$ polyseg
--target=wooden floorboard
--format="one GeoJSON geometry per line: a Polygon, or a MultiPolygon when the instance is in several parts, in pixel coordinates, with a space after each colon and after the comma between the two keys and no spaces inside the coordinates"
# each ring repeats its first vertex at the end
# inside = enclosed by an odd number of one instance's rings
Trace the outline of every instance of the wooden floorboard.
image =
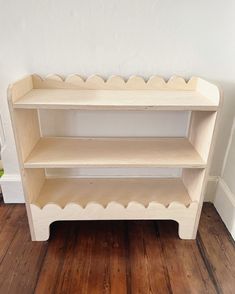
{"type": "Polygon", "coordinates": [[[65,293],[94,294],[99,293],[126,294],[185,293],[235,293],[235,249],[234,242],[225,227],[212,204],[205,204],[202,215],[196,240],[179,240],[177,232],[177,224],[172,221],[108,221],[60,222],[52,224],[50,240],[46,242],[31,242],[24,205],[8,205],[0,204],[0,294],[31,293],[65,293]]]}
{"type": "Polygon", "coordinates": [[[33,292],[38,276],[39,271],[45,255],[47,247],[47,242],[38,242],[36,243],[31,241],[28,228],[28,224],[25,211],[24,205],[16,205],[12,209],[6,224],[4,225],[5,221],[1,218],[1,225],[3,225],[3,229],[1,233],[8,228],[7,232],[4,232],[6,238],[3,240],[1,239],[0,247],[4,246],[4,241],[9,243],[6,254],[3,257],[0,264],[0,293],[20,293],[29,294],[33,292]],[[11,233],[14,237],[12,239],[11,233]]]}
{"type": "Polygon", "coordinates": [[[155,227],[153,221],[134,221],[128,222],[129,242],[129,253],[131,273],[131,293],[167,293],[171,291],[171,284],[170,286],[167,270],[163,259],[162,248],[161,248],[158,236],[157,237],[155,227]]]}
{"type": "Polygon", "coordinates": [[[157,226],[159,231],[160,241],[163,251],[164,261],[166,265],[173,293],[196,293],[216,293],[216,288],[208,272],[196,242],[193,240],[180,240],[178,236],[178,227],[177,223],[170,221],[157,221],[157,226]]]}
{"type": "Polygon", "coordinates": [[[64,223],[57,223],[52,225],[51,232],[50,241],[47,242],[49,245],[47,249],[47,253],[43,261],[43,263],[39,272],[38,278],[37,282],[35,286],[35,293],[54,293],[58,282],[60,278],[62,264],[63,264],[65,256],[67,249],[67,242],[69,235],[68,236],[69,231],[68,224],[64,223]]]}
{"type": "Polygon", "coordinates": [[[235,252],[234,241],[231,236],[228,232],[220,217],[213,206],[210,204],[205,204],[202,212],[198,234],[198,245],[201,249],[203,253],[203,257],[207,265],[209,273],[210,271],[214,278],[219,292],[224,293],[235,293],[235,252]]]}
{"type": "Polygon", "coordinates": [[[23,210],[21,205],[18,211],[11,205],[6,206],[2,204],[0,206],[0,225],[1,223],[0,230],[0,263],[1,263],[8,250],[9,247],[17,231],[17,226],[14,224],[21,222],[21,218],[25,213],[24,208],[23,210]],[[13,214],[13,212],[16,212],[16,213],[13,214]]]}

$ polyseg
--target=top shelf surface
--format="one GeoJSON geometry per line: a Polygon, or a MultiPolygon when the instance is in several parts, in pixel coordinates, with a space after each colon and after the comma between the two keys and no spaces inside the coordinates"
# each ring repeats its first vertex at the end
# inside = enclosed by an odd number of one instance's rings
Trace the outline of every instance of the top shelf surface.
{"type": "Polygon", "coordinates": [[[196,91],[182,90],[102,90],[90,90],[68,89],[33,89],[13,103],[14,108],[43,109],[69,109],[92,110],[196,110],[213,111],[217,110],[218,105],[216,102],[196,91]]]}

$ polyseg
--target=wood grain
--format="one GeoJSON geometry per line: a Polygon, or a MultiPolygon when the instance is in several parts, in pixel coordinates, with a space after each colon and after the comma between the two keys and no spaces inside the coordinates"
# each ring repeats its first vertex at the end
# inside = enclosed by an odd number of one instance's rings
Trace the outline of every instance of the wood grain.
{"type": "MultiPolygon", "coordinates": [[[[25,210],[23,207],[16,206],[13,210],[12,213],[13,218],[15,218],[11,223],[11,231],[14,227],[17,230],[9,246],[5,255],[0,264],[0,293],[20,293],[29,294],[33,293],[34,288],[37,280],[38,275],[38,271],[43,261],[44,256],[46,252],[47,247],[47,243],[38,242],[34,244],[31,240],[30,235],[28,229],[28,225],[26,217],[25,210]],[[22,211],[24,214],[23,222],[20,221],[22,215],[22,211]],[[19,217],[18,221],[15,217],[19,217]]],[[[8,237],[6,237],[5,240],[7,242],[8,237]]]]}
{"type": "Polygon", "coordinates": [[[171,293],[171,286],[169,282],[167,269],[165,265],[159,240],[156,236],[154,225],[152,221],[134,221],[128,223],[129,251],[130,257],[131,281],[130,285],[131,293],[171,293]]]}
{"type": "Polygon", "coordinates": [[[31,202],[42,208],[48,203],[54,203],[63,208],[70,203],[76,203],[85,208],[88,203],[95,202],[100,204],[105,207],[111,202],[114,201],[121,204],[126,207],[131,201],[134,201],[142,204],[146,207],[153,201],[167,206],[173,202],[176,201],[187,206],[191,203],[191,199],[185,187],[179,178],[131,178],[127,179],[113,178],[103,178],[98,179],[94,178],[82,179],[68,178],[47,179],[37,198],[31,202]]]}
{"type": "Polygon", "coordinates": [[[51,238],[49,242],[31,242],[28,230],[25,209],[23,205],[2,205],[0,207],[0,246],[1,250],[0,269],[0,293],[16,294],[21,293],[37,293],[41,294],[59,293],[74,294],[79,288],[79,294],[99,294],[108,293],[117,294],[140,293],[146,294],[161,293],[225,293],[234,293],[234,278],[235,248],[234,243],[211,203],[204,206],[199,229],[199,233],[196,241],[181,241],[177,235],[177,225],[170,221],[109,221],[59,222],[52,225],[51,238]]]}
{"type": "Polygon", "coordinates": [[[24,163],[25,168],[33,168],[58,167],[95,166],[107,167],[109,166],[122,167],[126,166],[131,167],[143,166],[170,167],[189,167],[202,168],[206,166],[205,162],[201,158],[189,141],[185,138],[86,138],[47,137],[41,138],[24,163]]]}
{"type": "Polygon", "coordinates": [[[191,115],[190,127],[189,132],[189,140],[203,159],[206,163],[208,159],[208,158],[211,148],[211,144],[214,132],[216,119],[217,115],[217,112],[206,112],[198,111],[200,112],[193,111],[191,115]]]}
{"type": "Polygon", "coordinates": [[[6,207],[3,203],[0,206],[0,265],[8,250],[10,245],[16,234],[18,229],[15,225],[17,222],[17,224],[21,224],[23,217],[25,217],[25,212],[22,208],[22,206],[10,205],[6,207]]]}
{"type": "Polygon", "coordinates": [[[66,241],[69,237],[70,230],[68,228],[68,223],[57,223],[52,225],[51,239],[48,248],[47,253],[43,261],[38,280],[35,286],[35,294],[54,293],[58,283],[62,265],[64,261],[65,255],[67,251],[67,241],[66,241]]]}
{"type": "Polygon", "coordinates": [[[214,207],[210,204],[205,204],[205,208],[202,213],[200,223],[198,241],[200,247],[203,252],[205,260],[209,270],[214,277],[217,285],[218,291],[222,293],[230,294],[234,293],[235,285],[235,245],[234,241],[224,225],[214,207]]]}
{"type": "Polygon", "coordinates": [[[8,94],[9,106],[17,148],[32,240],[47,240],[49,236],[49,225],[55,220],[122,219],[173,219],[179,223],[179,237],[185,239],[195,239],[202,205],[204,184],[208,171],[208,158],[211,158],[211,142],[216,116],[221,104],[219,89],[215,85],[195,77],[187,81],[180,77],[173,77],[167,81],[162,78],[154,76],[147,81],[137,76],[130,77],[127,81],[120,77],[115,76],[105,80],[98,76],[92,76],[85,80],[75,74],[65,79],[57,75],[52,75],[44,80],[38,76],[32,75],[10,86],[8,94]],[[174,202],[169,205],[171,210],[158,203],[150,203],[146,210],[140,203],[130,202],[126,210],[121,204],[115,202],[108,204],[108,209],[96,203],[88,203],[85,209],[76,204],[66,205],[63,210],[59,205],[47,203],[43,208],[43,213],[37,205],[29,202],[36,198],[44,182],[45,177],[43,171],[35,172],[25,172],[25,168],[70,168],[72,167],[150,167],[205,168],[204,179],[196,184],[189,173],[183,177],[192,199],[198,199],[197,203],[191,203],[188,210],[182,203],[174,202]],[[192,112],[188,138],[90,138],[74,138],[66,137],[41,138],[40,123],[38,116],[38,108],[53,108],[99,110],[187,110],[192,112]],[[36,181],[38,174],[40,180],[36,181]]]}
{"type": "Polygon", "coordinates": [[[26,159],[33,148],[39,140],[40,138],[40,129],[37,110],[21,109],[19,110],[13,110],[13,114],[12,116],[14,120],[13,125],[14,123],[15,129],[15,134],[18,142],[18,146],[17,146],[19,153],[21,150],[21,157],[23,162],[26,159]]]}
{"type": "Polygon", "coordinates": [[[202,111],[216,110],[218,105],[210,99],[195,91],[176,91],[132,90],[84,90],[62,89],[34,89],[14,103],[14,108],[47,109],[69,109],[92,110],[161,110],[204,110],[202,111]]]}
{"type": "Polygon", "coordinates": [[[196,293],[194,294],[202,293],[216,293],[216,289],[212,281],[202,258],[199,250],[195,241],[187,240],[179,240],[179,239],[176,233],[177,223],[167,221],[157,222],[157,227],[159,231],[160,241],[162,247],[164,259],[167,269],[172,290],[173,293],[196,293]]]}
{"type": "MultiPolygon", "coordinates": [[[[36,288],[36,293],[76,293],[78,288],[80,293],[115,293],[119,294],[126,293],[126,267],[125,252],[124,223],[104,222],[83,222],[82,225],[73,222],[71,226],[67,226],[67,230],[65,246],[61,247],[61,243],[63,244],[64,237],[60,233],[52,240],[52,244],[49,248],[36,288]]],[[[55,228],[64,231],[65,225],[60,223],[55,228]]]]}

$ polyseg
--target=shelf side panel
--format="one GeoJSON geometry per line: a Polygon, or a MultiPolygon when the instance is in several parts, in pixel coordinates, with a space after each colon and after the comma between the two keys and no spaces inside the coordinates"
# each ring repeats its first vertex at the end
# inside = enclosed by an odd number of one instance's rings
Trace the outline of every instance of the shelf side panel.
{"type": "Polygon", "coordinates": [[[210,100],[214,102],[218,105],[220,104],[220,92],[219,88],[215,85],[203,79],[199,78],[197,80],[197,84],[196,89],[199,93],[210,99],[210,100]]]}
{"type": "Polygon", "coordinates": [[[22,172],[24,167],[23,163],[25,159],[32,150],[34,146],[40,138],[40,133],[38,115],[37,110],[17,110],[13,108],[13,103],[24,95],[32,90],[33,84],[32,80],[32,76],[27,76],[29,77],[24,78],[9,86],[8,91],[8,103],[9,109],[14,135],[16,146],[19,163],[21,175],[23,179],[23,175],[22,172]]]}
{"type": "Polygon", "coordinates": [[[14,122],[15,120],[16,136],[18,137],[18,141],[20,146],[20,150],[22,159],[24,161],[30,153],[40,138],[40,129],[37,110],[31,109],[33,110],[27,109],[16,109],[18,110],[13,110],[14,122]]]}
{"type": "Polygon", "coordinates": [[[38,197],[43,186],[45,182],[45,170],[43,169],[25,169],[24,171],[25,183],[27,186],[27,194],[28,202],[30,202],[30,203],[36,200],[38,197]]]}
{"type": "Polygon", "coordinates": [[[9,102],[13,103],[15,102],[23,96],[33,89],[33,83],[32,76],[28,76],[20,80],[9,86],[8,91],[8,98],[9,102]]]}
{"type": "Polygon", "coordinates": [[[36,237],[33,223],[32,212],[30,208],[29,202],[29,198],[31,193],[27,182],[23,163],[25,159],[37,141],[40,136],[38,119],[37,110],[21,111],[15,110],[13,107],[13,103],[32,90],[33,86],[32,76],[27,76],[29,77],[24,78],[9,86],[8,91],[8,101],[9,109],[15,141],[19,164],[22,183],[26,205],[26,209],[27,213],[32,240],[35,240],[36,237]],[[31,127],[32,132],[30,132],[29,131],[31,127]],[[31,118],[29,121],[26,119],[31,118]],[[35,135],[33,132],[36,131],[35,135]],[[23,115],[26,114],[26,117],[23,115]],[[29,124],[32,123],[32,126],[29,124]]]}
{"type": "Polygon", "coordinates": [[[182,179],[185,186],[187,190],[192,201],[200,201],[201,193],[202,190],[205,173],[205,169],[183,169],[182,174],[182,179]]]}
{"type": "Polygon", "coordinates": [[[189,140],[205,162],[207,162],[209,154],[212,138],[213,136],[217,112],[209,112],[197,111],[193,111],[191,115],[191,119],[189,133],[189,140]]]}

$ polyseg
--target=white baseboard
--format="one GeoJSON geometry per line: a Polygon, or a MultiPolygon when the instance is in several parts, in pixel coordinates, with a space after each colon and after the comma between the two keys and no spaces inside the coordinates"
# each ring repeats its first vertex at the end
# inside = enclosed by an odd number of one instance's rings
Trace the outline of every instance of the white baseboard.
{"type": "Polygon", "coordinates": [[[214,203],[214,205],[219,214],[233,238],[235,241],[235,196],[229,188],[226,183],[221,177],[219,180],[215,198],[214,203]]]}
{"type": "Polygon", "coordinates": [[[21,179],[20,175],[15,174],[13,175],[4,174],[0,179],[0,184],[3,196],[4,202],[7,203],[23,203],[25,202],[24,197],[22,186],[21,179]]]}

